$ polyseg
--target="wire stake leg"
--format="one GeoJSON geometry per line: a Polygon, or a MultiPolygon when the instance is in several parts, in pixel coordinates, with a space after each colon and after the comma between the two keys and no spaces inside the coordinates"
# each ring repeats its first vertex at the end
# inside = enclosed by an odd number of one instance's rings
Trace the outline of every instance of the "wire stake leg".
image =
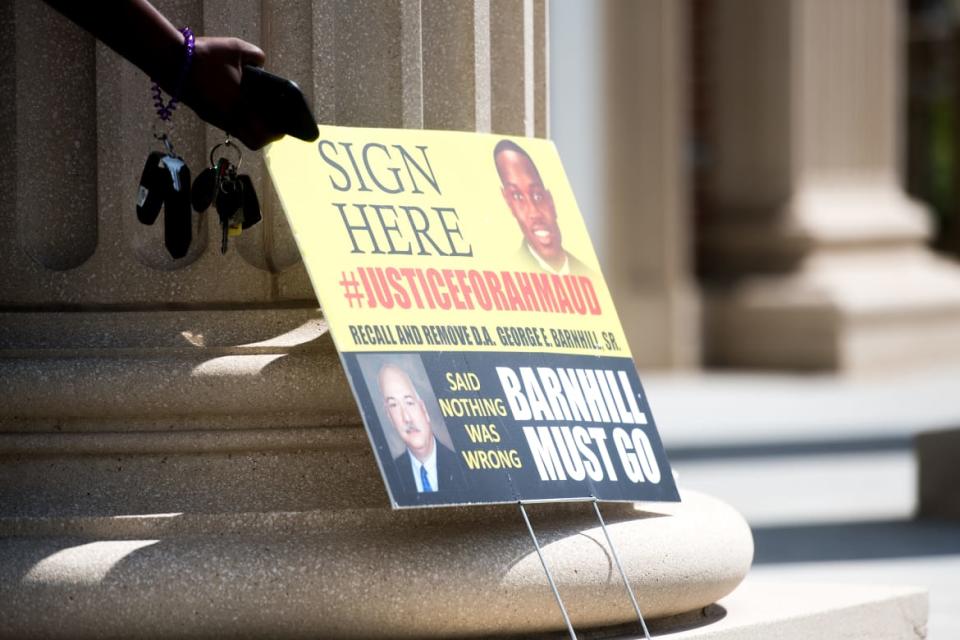
{"type": "Polygon", "coordinates": [[[642,627],[646,640],[651,640],[651,638],[634,592],[629,583],[628,579],[620,561],[619,556],[610,536],[598,506],[598,502],[595,497],[592,503],[598,519],[600,523],[615,562],[623,580],[626,589],[630,597],[631,601],[642,627]]]}
{"type": "Polygon", "coordinates": [[[570,636],[572,640],[577,640],[577,637],[557,587],[550,572],[531,524],[522,501],[518,501],[518,505],[527,527],[547,577],[550,586],[553,591],[567,627],[570,636]]]}

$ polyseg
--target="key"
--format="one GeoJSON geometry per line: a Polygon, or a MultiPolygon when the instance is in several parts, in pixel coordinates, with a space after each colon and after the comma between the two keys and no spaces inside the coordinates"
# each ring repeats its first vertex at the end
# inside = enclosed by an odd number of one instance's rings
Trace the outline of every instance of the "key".
{"type": "Polygon", "coordinates": [[[164,242],[169,254],[176,259],[184,257],[189,250],[192,239],[192,216],[190,192],[191,178],[189,169],[183,160],[179,157],[168,154],[161,161],[169,173],[170,179],[170,187],[167,192],[164,204],[164,242]]]}
{"type": "Polygon", "coordinates": [[[174,191],[179,193],[188,191],[190,187],[189,172],[183,159],[178,156],[169,153],[162,156],[160,163],[169,173],[171,187],[174,191]],[[186,182],[182,181],[184,177],[183,170],[186,169],[185,178],[186,182]]]}
{"type": "Polygon", "coordinates": [[[184,160],[173,151],[173,146],[167,133],[159,134],[155,132],[155,137],[164,144],[165,151],[155,151],[149,154],[142,173],[137,200],[137,217],[142,224],[153,225],[162,208],[164,212],[164,243],[169,254],[175,259],[184,257],[188,251],[192,240],[191,181],[190,171],[184,160]]]}
{"type": "Polygon", "coordinates": [[[165,171],[161,163],[164,153],[156,151],[149,154],[143,169],[138,190],[136,208],[138,220],[143,224],[152,225],[158,216],[170,185],[169,171],[165,171]]]}
{"type": "Polygon", "coordinates": [[[201,213],[207,210],[213,202],[218,186],[216,168],[212,167],[207,167],[199,174],[193,184],[191,192],[191,199],[193,208],[196,212],[201,213]]]}
{"type": "Polygon", "coordinates": [[[228,237],[237,237],[242,234],[243,226],[243,212],[240,208],[230,219],[228,227],[228,237]]]}
{"type": "Polygon", "coordinates": [[[220,185],[215,204],[222,229],[221,254],[226,254],[232,220],[241,209],[243,201],[243,185],[230,170],[220,185]]]}
{"type": "Polygon", "coordinates": [[[201,213],[207,210],[215,200],[221,183],[231,166],[227,158],[220,158],[216,164],[203,170],[198,176],[193,185],[191,198],[194,210],[201,213]]]}
{"type": "Polygon", "coordinates": [[[221,221],[221,229],[222,233],[221,240],[221,253],[222,255],[226,253],[228,248],[229,226],[221,221]]]}
{"type": "Polygon", "coordinates": [[[262,218],[258,197],[251,179],[249,175],[243,174],[237,177],[242,185],[243,194],[242,209],[243,214],[242,229],[245,230],[258,223],[262,218]]]}

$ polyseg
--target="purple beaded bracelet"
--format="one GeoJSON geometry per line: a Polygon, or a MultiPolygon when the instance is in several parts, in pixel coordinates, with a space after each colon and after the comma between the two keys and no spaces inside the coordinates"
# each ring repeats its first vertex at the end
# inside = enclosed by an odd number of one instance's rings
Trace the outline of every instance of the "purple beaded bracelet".
{"type": "Polygon", "coordinates": [[[154,99],[154,103],[158,117],[163,121],[170,120],[175,110],[195,53],[195,37],[193,32],[188,26],[178,30],[184,37],[185,56],[176,87],[176,92],[171,98],[169,103],[165,104],[162,95],[162,91],[158,83],[153,79],[152,90],[154,99]]]}

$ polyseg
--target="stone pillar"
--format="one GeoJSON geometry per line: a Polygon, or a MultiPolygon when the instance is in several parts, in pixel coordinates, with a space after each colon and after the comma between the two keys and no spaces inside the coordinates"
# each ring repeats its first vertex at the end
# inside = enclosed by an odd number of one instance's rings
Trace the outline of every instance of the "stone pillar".
{"type": "MultiPolygon", "coordinates": [[[[172,261],[163,249],[160,225],[146,228],[134,218],[134,198],[143,160],[153,146],[148,78],[39,2],[18,0],[0,5],[0,36],[10,49],[0,73],[0,140],[7,151],[0,159],[0,255],[0,622],[0,637],[205,636],[213,635],[411,637],[543,632],[564,627],[515,506],[392,512],[350,392],[300,258],[257,153],[243,158],[261,193],[265,220],[220,256],[218,226],[207,217],[197,220],[197,237],[187,257],[172,261]]],[[[157,2],[172,21],[211,35],[238,35],[265,49],[270,70],[298,79],[322,122],[349,125],[441,128],[546,135],[546,8],[544,2],[405,0],[237,2],[157,2]]],[[[612,532],[648,617],[700,610],[733,589],[750,567],[750,531],[737,513],[707,497],[689,495],[681,506],[605,506],[612,532]]],[[[591,627],[629,622],[633,615],[588,505],[553,505],[531,510],[575,623],[591,627]]],[[[220,136],[183,109],[175,116],[177,149],[197,171],[220,136]]]]}
{"type": "Polygon", "coordinates": [[[960,469],[956,463],[956,458],[960,448],[960,429],[955,428],[921,433],[915,439],[915,448],[918,471],[918,497],[917,516],[921,518],[931,518],[960,520],[960,496],[956,490],[960,480],[960,469]]]}
{"type": "Polygon", "coordinates": [[[642,369],[692,367],[700,362],[699,302],[693,275],[688,194],[690,188],[686,158],[689,81],[687,58],[689,10],[688,1],[616,0],[600,3],[582,3],[568,0],[552,4],[553,25],[568,44],[559,48],[550,65],[556,73],[552,88],[555,126],[552,132],[588,225],[635,360],[642,369]]]}
{"type": "Polygon", "coordinates": [[[700,359],[699,301],[692,275],[687,159],[689,74],[687,60],[688,3],[683,0],[618,1],[603,3],[607,48],[605,61],[606,99],[606,188],[607,198],[604,270],[638,366],[672,368],[696,366],[700,359]]]}
{"type": "Polygon", "coordinates": [[[710,288],[707,330],[709,360],[715,364],[851,370],[960,358],[960,269],[934,256],[925,246],[930,224],[925,209],[905,195],[901,182],[903,75],[902,3],[892,0],[747,0],[718,6],[706,4],[704,32],[708,34],[705,76],[706,140],[709,166],[703,187],[704,203],[700,233],[702,268],[710,288]]]}

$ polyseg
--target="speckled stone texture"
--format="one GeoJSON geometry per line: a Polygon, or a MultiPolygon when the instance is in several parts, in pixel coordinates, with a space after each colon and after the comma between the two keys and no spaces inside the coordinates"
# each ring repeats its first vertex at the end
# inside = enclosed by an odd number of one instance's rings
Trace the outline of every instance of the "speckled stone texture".
{"type": "Polygon", "coordinates": [[[39,433],[165,431],[212,427],[218,430],[242,425],[252,428],[357,423],[358,415],[325,322],[317,309],[297,309],[253,309],[229,311],[155,311],[52,313],[0,313],[0,373],[5,384],[0,385],[0,432],[39,433]]]}
{"type": "Polygon", "coordinates": [[[705,625],[666,635],[671,640],[808,640],[812,638],[854,640],[923,640],[927,636],[928,597],[925,589],[916,587],[831,583],[786,584],[747,579],[733,594],[707,611],[718,618],[705,625]]]}
{"type": "MultiPolygon", "coordinates": [[[[390,513],[386,508],[319,513],[192,517],[188,514],[144,516],[114,523],[110,537],[85,528],[82,517],[55,534],[37,521],[37,535],[5,535],[0,541],[0,635],[7,637],[211,636],[316,637],[452,637],[485,634],[519,634],[562,628],[555,601],[517,509],[508,507],[390,513]]],[[[604,505],[608,527],[646,616],[655,618],[705,607],[733,590],[751,566],[752,542],[747,524],[728,506],[704,495],[686,494],[681,505],[604,505]]],[[[628,622],[634,615],[590,505],[531,506],[531,517],[575,625],[585,628],[628,622]]]]}

